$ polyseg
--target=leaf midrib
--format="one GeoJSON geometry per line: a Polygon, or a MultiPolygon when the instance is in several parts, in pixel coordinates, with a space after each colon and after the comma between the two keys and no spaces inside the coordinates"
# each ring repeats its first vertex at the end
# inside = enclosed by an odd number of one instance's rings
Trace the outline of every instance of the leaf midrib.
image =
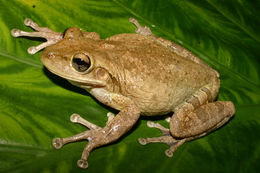
{"type": "Polygon", "coordinates": [[[42,148],[33,146],[25,145],[20,143],[16,144],[12,144],[8,143],[6,144],[0,144],[0,151],[2,150],[6,152],[7,151],[9,151],[13,153],[17,153],[31,155],[36,155],[41,154],[41,155],[48,152],[49,150],[49,149],[41,147],[42,148]]]}
{"type": "Polygon", "coordinates": [[[1,56],[17,61],[21,63],[29,65],[34,67],[41,68],[44,66],[40,63],[36,63],[36,61],[32,61],[32,60],[20,57],[16,57],[16,56],[10,54],[3,51],[0,51],[0,56],[1,56]]]}

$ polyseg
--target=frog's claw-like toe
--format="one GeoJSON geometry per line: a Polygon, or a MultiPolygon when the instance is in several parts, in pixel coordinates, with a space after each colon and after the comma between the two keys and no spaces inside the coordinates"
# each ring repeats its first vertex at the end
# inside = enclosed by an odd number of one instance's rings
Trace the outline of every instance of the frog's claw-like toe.
{"type": "Polygon", "coordinates": [[[139,138],[138,140],[141,145],[145,145],[151,143],[164,143],[170,146],[170,148],[165,151],[166,156],[171,157],[172,157],[175,150],[187,140],[185,139],[176,139],[171,136],[169,129],[168,129],[164,127],[158,123],[155,123],[151,121],[148,121],[147,124],[147,126],[151,128],[155,128],[159,129],[162,133],[162,136],[149,138],[139,138]]]}
{"type": "Polygon", "coordinates": [[[48,46],[52,45],[63,39],[63,34],[58,32],[56,32],[48,28],[44,27],[39,27],[37,23],[33,22],[31,19],[27,18],[24,22],[25,25],[30,27],[36,31],[37,32],[28,32],[17,29],[12,29],[11,31],[11,35],[14,37],[26,36],[31,37],[36,37],[45,38],[47,41],[37,46],[28,48],[28,50],[27,50],[29,54],[34,54],[48,46]]]}
{"type": "Polygon", "coordinates": [[[78,167],[79,167],[83,169],[84,169],[88,168],[88,164],[87,160],[81,159],[80,160],[79,159],[77,163],[78,167]]]}
{"type": "Polygon", "coordinates": [[[129,22],[133,23],[136,27],[135,33],[136,32],[137,34],[146,35],[144,36],[152,35],[152,33],[149,27],[145,26],[141,26],[137,20],[133,18],[131,18],[130,17],[129,22]]]}

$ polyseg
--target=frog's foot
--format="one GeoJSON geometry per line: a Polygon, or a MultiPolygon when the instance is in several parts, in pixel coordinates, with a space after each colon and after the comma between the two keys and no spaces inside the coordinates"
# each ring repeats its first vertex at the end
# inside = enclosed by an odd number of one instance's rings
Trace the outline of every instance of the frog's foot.
{"type": "Polygon", "coordinates": [[[141,26],[137,20],[133,18],[130,18],[129,21],[130,22],[132,23],[137,27],[135,31],[137,34],[148,36],[153,34],[152,33],[149,27],[145,26],[141,26]]]}
{"type": "Polygon", "coordinates": [[[51,141],[54,148],[59,149],[64,145],[68,143],[77,141],[82,140],[87,140],[88,142],[82,153],[81,159],[77,163],[80,168],[86,169],[88,166],[88,162],[87,162],[90,152],[95,148],[115,141],[129,130],[136,122],[140,116],[140,112],[135,105],[131,104],[123,109],[115,116],[111,113],[107,113],[108,121],[105,127],[102,128],[84,119],[77,114],[72,114],[70,118],[71,122],[80,124],[87,127],[89,130],[83,132],[73,136],[65,138],[55,138],[51,141]]]}
{"type": "MultiPolygon", "coordinates": [[[[86,146],[83,151],[82,156],[80,160],[78,160],[77,165],[81,168],[85,169],[88,167],[88,163],[87,160],[90,152],[95,148],[101,145],[103,145],[104,141],[100,140],[96,140],[101,136],[103,136],[100,134],[105,132],[101,130],[103,129],[102,128],[82,118],[80,115],[76,114],[72,114],[70,118],[70,120],[71,122],[80,124],[90,129],[90,130],[85,131],[76,135],[66,138],[55,138],[52,140],[52,144],[55,149],[59,149],[64,145],[68,143],[77,141],[82,140],[88,140],[88,144],[86,146]]],[[[111,122],[111,121],[114,117],[115,116],[111,113],[108,113],[107,116],[108,116],[108,120],[107,123],[111,122]]]]}
{"type": "MultiPolygon", "coordinates": [[[[171,157],[172,157],[175,150],[187,140],[185,139],[176,139],[171,136],[169,129],[168,129],[164,127],[158,123],[153,123],[155,122],[148,121],[147,124],[147,126],[151,128],[155,128],[159,129],[162,133],[162,136],[158,137],[148,138],[139,138],[138,140],[141,145],[145,145],[149,143],[164,143],[169,145],[171,147],[165,151],[166,156],[171,157]]],[[[166,121],[168,120],[167,118],[166,121]]]]}
{"type": "Polygon", "coordinates": [[[17,29],[12,29],[11,32],[12,36],[17,37],[23,36],[34,37],[38,37],[45,38],[47,41],[35,47],[34,46],[29,48],[27,50],[29,54],[34,54],[39,51],[47,47],[56,43],[61,40],[62,40],[63,36],[63,34],[58,32],[56,32],[48,28],[44,27],[39,27],[37,23],[33,22],[32,20],[27,18],[24,22],[25,25],[30,27],[34,29],[37,32],[27,32],[17,29]]]}

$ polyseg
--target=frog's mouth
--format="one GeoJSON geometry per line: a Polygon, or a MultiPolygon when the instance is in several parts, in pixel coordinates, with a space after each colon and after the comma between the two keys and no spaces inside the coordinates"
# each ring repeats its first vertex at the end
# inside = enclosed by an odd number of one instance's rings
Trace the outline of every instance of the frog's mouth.
{"type": "Polygon", "coordinates": [[[100,80],[90,79],[86,79],[80,80],[82,79],[76,79],[76,80],[72,78],[63,76],[66,80],[67,80],[72,84],[79,87],[86,89],[88,89],[96,87],[103,87],[105,86],[105,82],[100,80]]]}
{"type": "Polygon", "coordinates": [[[106,82],[105,81],[93,79],[84,77],[83,79],[83,77],[79,78],[76,79],[72,77],[65,74],[62,74],[56,71],[52,70],[48,68],[48,70],[54,74],[67,80],[72,84],[79,87],[86,89],[97,87],[102,87],[106,86],[106,82]]]}
{"type": "Polygon", "coordinates": [[[86,82],[83,83],[76,81],[69,80],[67,79],[71,84],[81,88],[88,89],[89,89],[97,87],[102,87],[106,85],[103,84],[101,84],[97,82],[92,83],[94,82],[92,80],[91,84],[85,83],[86,82]]]}

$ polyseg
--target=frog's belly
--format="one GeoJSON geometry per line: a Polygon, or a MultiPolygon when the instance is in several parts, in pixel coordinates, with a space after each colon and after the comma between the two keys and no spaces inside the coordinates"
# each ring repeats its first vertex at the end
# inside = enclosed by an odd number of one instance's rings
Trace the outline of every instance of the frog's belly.
{"type": "Polygon", "coordinates": [[[177,88],[170,90],[169,89],[165,90],[158,90],[153,92],[145,93],[141,94],[142,98],[137,96],[132,98],[138,106],[140,108],[142,115],[151,116],[161,115],[166,114],[170,112],[173,112],[174,108],[181,104],[197,90],[197,88],[185,87],[181,87],[183,88],[177,88]]]}

